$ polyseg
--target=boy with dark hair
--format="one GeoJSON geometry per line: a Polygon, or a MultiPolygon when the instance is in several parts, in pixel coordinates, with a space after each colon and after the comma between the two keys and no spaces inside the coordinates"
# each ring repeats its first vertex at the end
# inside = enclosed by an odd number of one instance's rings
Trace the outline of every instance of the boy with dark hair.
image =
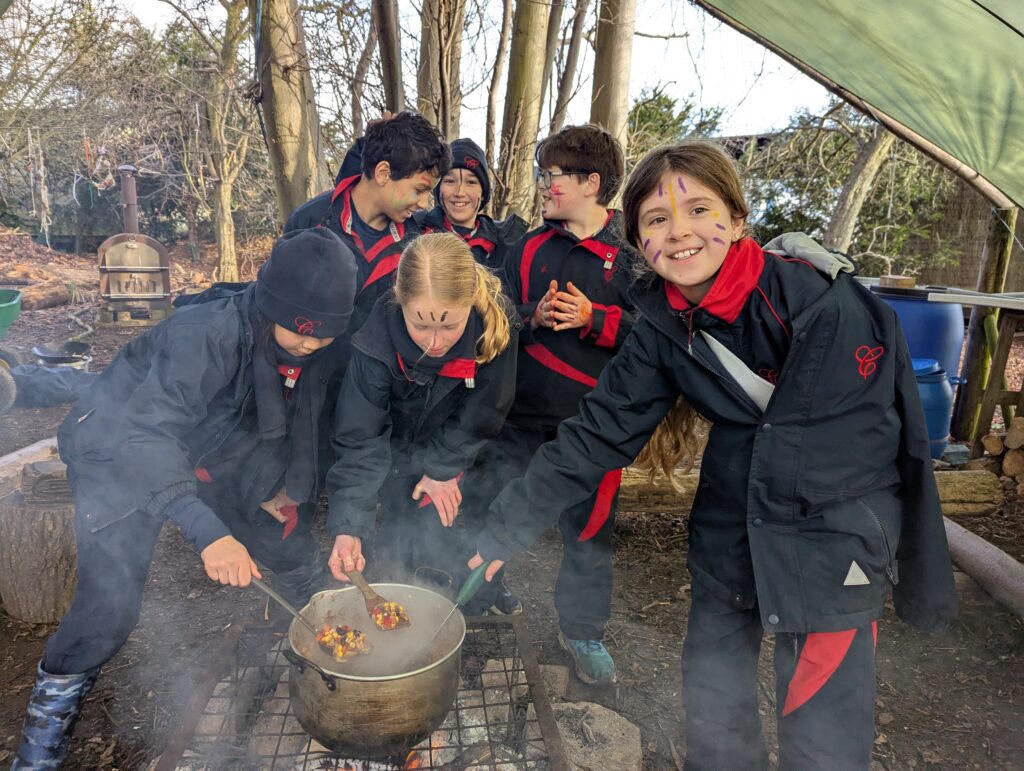
{"type": "MultiPolygon", "coordinates": [[[[570,126],[539,143],[537,180],[544,222],[510,250],[505,266],[507,286],[525,325],[520,335],[516,397],[502,432],[483,452],[463,487],[463,507],[473,515],[481,513],[506,482],[522,474],[536,449],[554,437],[560,422],[576,414],[581,398],[595,386],[598,376],[628,335],[635,315],[626,294],[630,279],[629,266],[635,254],[625,243],[620,213],[606,208],[620,186],[624,170],[623,152],[614,138],[598,126],[570,126]]],[[[601,641],[610,614],[612,581],[612,530],[621,471],[609,473],[586,503],[561,512],[558,522],[565,548],[555,593],[561,643],[574,659],[578,676],[587,683],[606,683],[615,681],[615,664],[601,641]]],[[[519,603],[508,590],[500,587],[492,611],[517,612],[519,603]]]]}
{"type": "Polygon", "coordinates": [[[357,256],[359,265],[356,305],[350,327],[352,333],[359,329],[378,297],[390,290],[404,243],[419,232],[411,214],[428,206],[431,191],[451,166],[451,153],[439,130],[417,113],[403,111],[393,117],[370,122],[361,145],[361,174],[354,173],[339,180],[334,190],[320,194],[295,210],[286,223],[285,232],[323,225],[338,234],[357,256]]]}

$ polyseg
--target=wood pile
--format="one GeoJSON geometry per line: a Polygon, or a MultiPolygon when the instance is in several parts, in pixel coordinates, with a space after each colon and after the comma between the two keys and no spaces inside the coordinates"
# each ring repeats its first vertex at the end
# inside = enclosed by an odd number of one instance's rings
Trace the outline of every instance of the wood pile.
{"type": "Polygon", "coordinates": [[[22,309],[29,310],[52,307],[78,300],[81,293],[98,291],[98,271],[94,258],[86,258],[65,254],[35,243],[28,234],[15,231],[2,231],[0,235],[0,286],[18,289],[22,292],[22,309]]]}
{"type": "Polygon", "coordinates": [[[1018,496],[1024,496],[1024,417],[1014,417],[1006,431],[987,434],[981,440],[985,453],[982,457],[971,460],[967,465],[971,469],[988,471],[1006,479],[1012,479],[1018,496]]]}

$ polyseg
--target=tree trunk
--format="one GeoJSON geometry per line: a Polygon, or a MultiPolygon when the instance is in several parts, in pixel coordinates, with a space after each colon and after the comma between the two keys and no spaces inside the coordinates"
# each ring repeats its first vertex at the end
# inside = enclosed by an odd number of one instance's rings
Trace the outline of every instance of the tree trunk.
{"type": "Polygon", "coordinates": [[[354,76],[350,84],[352,111],[352,137],[362,136],[365,132],[365,122],[362,99],[362,93],[366,86],[366,79],[372,60],[373,52],[377,44],[377,34],[376,27],[371,24],[370,31],[359,59],[354,76]]]}
{"type": "Polygon", "coordinates": [[[459,137],[459,116],[461,104],[460,65],[465,6],[463,0],[424,0],[422,12],[419,66],[417,72],[417,107],[420,113],[437,126],[450,142],[459,137]]]}
{"type": "Polygon", "coordinates": [[[602,0],[601,4],[595,52],[594,78],[592,96],[591,122],[603,126],[625,147],[627,138],[627,121],[629,110],[629,88],[631,57],[636,13],[636,0],[602,0]]]}
{"type": "Polygon", "coordinates": [[[0,500],[0,591],[6,613],[21,620],[32,623],[54,623],[63,616],[70,604],[74,593],[77,565],[74,529],[74,508],[72,504],[56,505],[51,504],[35,505],[27,503],[20,492],[15,492],[0,500]]]}
{"type": "Polygon", "coordinates": [[[533,197],[533,155],[539,128],[540,110],[540,85],[543,68],[548,16],[546,6],[532,0],[518,0],[514,15],[508,79],[502,130],[502,175],[505,185],[499,192],[501,217],[512,211],[527,220],[531,216],[533,197]]]}
{"type": "Polygon", "coordinates": [[[232,205],[233,184],[218,180],[214,185],[214,198],[215,232],[219,258],[217,273],[217,280],[225,282],[239,282],[239,275],[235,244],[235,228],[233,220],[232,205]]]}
{"type": "Polygon", "coordinates": [[[558,94],[552,116],[550,127],[551,133],[557,133],[563,126],[569,101],[572,97],[583,37],[584,27],[589,0],[577,0],[568,50],[563,71],[560,76],[558,94]]]}
{"type": "Polygon", "coordinates": [[[294,209],[326,188],[330,182],[322,165],[319,125],[302,24],[296,0],[264,0],[262,18],[256,19],[257,0],[249,0],[255,35],[259,41],[257,65],[262,96],[260,105],[264,118],[276,194],[279,222],[283,223],[294,209]]]}
{"type": "Polygon", "coordinates": [[[564,7],[564,0],[552,0],[548,23],[544,65],[541,86],[540,100],[543,105],[547,95],[547,91],[552,75],[556,51],[558,50],[561,33],[561,23],[564,7]]]}
{"type": "MultiPolygon", "coordinates": [[[[991,353],[987,344],[984,329],[986,316],[998,317],[997,309],[980,306],[972,306],[967,336],[967,346],[952,421],[951,434],[956,438],[963,440],[973,440],[985,386],[990,375],[991,353]]],[[[993,210],[976,288],[979,292],[996,293],[1004,291],[1009,262],[1014,245],[1013,234],[1015,230],[1018,209],[993,210]]],[[[985,426],[983,432],[987,434],[991,426],[985,426]]]]}
{"type": "Polygon", "coordinates": [[[826,247],[845,252],[849,250],[859,214],[868,195],[872,189],[879,170],[888,158],[897,137],[879,124],[875,128],[872,138],[860,148],[853,167],[840,193],[836,208],[828,227],[823,242],[826,247]]]}
{"type": "Polygon", "coordinates": [[[397,4],[397,0],[372,0],[372,18],[378,37],[385,95],[386,109],[393,113],[403,111],[405,103],[404,89],[402,78],[399,18],[397,4]]]}
{"type": "Polygon", "coordinates": [[[495,169],[495,157],[497,109],[498,92],[504,73],[505,64],[508,51],[511,32],[513,7],[512,0],[503,0],[503,16],[495,62],[492,73],[491,84],[488,97],[486,120],[486,156],[489,169],[495,169]]]}

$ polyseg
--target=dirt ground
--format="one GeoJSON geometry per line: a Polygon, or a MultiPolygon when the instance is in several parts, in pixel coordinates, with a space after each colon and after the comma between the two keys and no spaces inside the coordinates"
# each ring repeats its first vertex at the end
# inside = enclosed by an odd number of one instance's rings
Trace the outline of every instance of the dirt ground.
{"type": "MultiPolygon", "coordinates": [[[[1021,768],[1024,755],[1024,621],[999,608],[973,583],[960,577],[961,616],[954,630],[940,637],[923,636],[896,620],[890,608],[879,626],[876,768],[1021,768]]],[[[263,601],[256,591],[217,587],[206,578],[197,555],[173,528],[166,527],[159,540],[138,626],[125,647],[104,669],[75,733],[68,767],[136,769],[160,753],[179,718],[211,651],[231,621],[251,619],[262,612],[263,601]]],[[[598,702],[616,710],[641,728],[645,769],[672,769],[679,765],[687,745],[682,724],[679,653],[689,605],[685,517],[621,512],[616,527],[614,610],[606,641],[618,664],[620,682],[616,687],[596,688],[570,678],[569,700],[598,702]]],[[[23,624],[0,612],[0,766],[8,764],[36,667],[51,626],[23,624]]],[[[556,534],[550,534],[533,549],[511,562],[509,584],[523,597],[541,663],[570,664],[558,642],[552,592],[561,548],[556,534]]],[[[63,307],[22,313],[2,345],[27,354],[34,343],[60,341],[83,330],[68,315],[75,310],[87,325],[95,319],[95,307],[63,307]]],[[[54,434],[67,409],[16,410],[0,417],[0,456],[54,434]]],[[[1024,559],[1024,508],[1012,492],[1002,511],[990,517],[966,519],[959,522],[1020,559],[1024,559]]],[[[120,347],[141,329],[97,329],[90,337],[95,371],[109,363],[120,347]]],[[[774,689],[770,663],[771,639],[766,637],[761,671],[762,716],[772,749],[774,689]]],[[[1024,348],[1016,347],[1014,362],[1024,362],[1024,348]]]]}

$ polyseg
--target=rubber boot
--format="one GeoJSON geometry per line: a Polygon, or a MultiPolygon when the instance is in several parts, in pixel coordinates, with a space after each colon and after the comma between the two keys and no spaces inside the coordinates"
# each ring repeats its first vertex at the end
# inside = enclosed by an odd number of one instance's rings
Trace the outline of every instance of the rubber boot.
{"type": "Polygon", "coordinates": [[[10,771],[30,771],[59,768],[67,755],[72,731],[81,711],[85,699],[95,683],[99,672],[98,668],[82,674],[55,675],[45,672],[40,664],[37,668],[37,677],[27,706],[25,722],[17,752],[10,771]]]}

